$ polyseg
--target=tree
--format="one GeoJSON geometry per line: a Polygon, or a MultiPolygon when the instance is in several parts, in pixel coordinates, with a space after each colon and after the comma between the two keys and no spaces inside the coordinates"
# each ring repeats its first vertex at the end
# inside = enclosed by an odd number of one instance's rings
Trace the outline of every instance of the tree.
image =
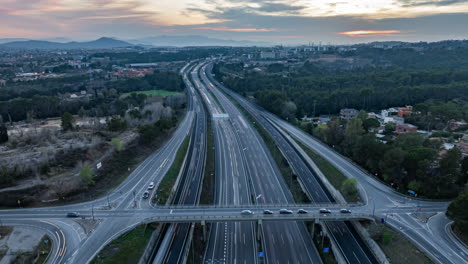
{"type": "Polygon", "coordinates": [[[466,189],[462,192],[461,192],[457,198],[451,202],[447,210],[447,216],[455,220],[468,220],[468,189],[466,189]]]}
{"type": "Polygon", "coordinates": [[[68,112],[65,112],[62,116],[61,120],[61,124],[62,128],[64,131],[71,130],[73,129],[73,125],[75,121],[73,115],[68,112]]]}
{"type": "Polygon", "coordinates": [[[367,131],[371,128],[376,128],[380,126],[380,122],[377,119],[373,118],[368,118],[363,121],[363,127],[365,131],[367,131]]]}
{"type": "Polygon", "coordinates": [[[112,138],[111,143],[111,144],[119,153],[123,148],[123,144],[121,139],[119,138],[112,138]]]}
{"type": "Polygon", "coordinates": [[[444,155],[440,161],[440,166],[441,174],[444,179],[444,182],[448,184],[453,183],[455,183],[461,176],[461,166],[460,162],[462,157],[461,151],[456,147],[452,148],[453,149],[448,150],[446,154],[444,155]]]}
{"type": "Polygon", "coordinates": [[[7,142],[9,138],[8,135],[8,133],[6,125],[4,123],[0,123],[0,144],[3,143],[7,142]]]}
{"type": "Polygon", "coordinates": [[[399,184],[403,181],[403,171],[402,164],[405,158],[406,152],[399,148],[392,148],[385,153],[383,159],[380,163],[380,167],[383,172],[384,180],[388,182],[395,182],[399,184]]]}
{"type": "Polygon", "coordinates": [[[108,129],[111,131],[116,132],[125,130],[127,127],[127,122],[119,117],[120,116],[115,116],[111,118],[111,119],[108,123],[108,129]]]}
{"type": "Polygon", "coordinates": [[[357,184],[357,180],[354,178],[348,178],[342,183],[341,190],[342,194],[346,197],[356,197],[358,194],[357,184]]]}
{"type": "Polygon", "coordinates": [[[78,177],[87,185],[94,185],[95,183],[94,179],[93,181],[94,172],[91,168],[89,164],[86,164],[80,171],[79,175],[78,177]]]}

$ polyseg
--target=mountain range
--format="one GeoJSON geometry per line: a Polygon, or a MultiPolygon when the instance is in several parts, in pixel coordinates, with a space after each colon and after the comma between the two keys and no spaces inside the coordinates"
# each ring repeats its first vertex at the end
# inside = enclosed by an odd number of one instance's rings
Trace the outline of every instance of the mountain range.
{"type": "Polygon", "coordinates": [[[150,47],[173,47],[196,46],[271,46],[272,44],[266,42],[262,42],[242,40],[228,40],[196,35],[175,36],[162,35],[136,39],[132,39],[125,41],[107,37],[103,37],[96,40],[83,42],[71,41],[66,38],[62,38],[58,37],[49,39],[35,40],[23,38],[10,38],[0,39],[0,48],[33,49],[44,49],[48,50],[57,49],[105,49],[127,47],[133,46],[150,47]]]}
{"type": "Polygon", "coordinates": [[[0,48],[7,48],[30,49],[105,49],[127,47],[136,45],[124,41],[118,40],[111,38],[103,37],[96,40],[83,42],[78,42],[74,41],[62,43],[63,42],[40,40],[31,40],[17,39],[13,41],[0,44],[0,48]]]}

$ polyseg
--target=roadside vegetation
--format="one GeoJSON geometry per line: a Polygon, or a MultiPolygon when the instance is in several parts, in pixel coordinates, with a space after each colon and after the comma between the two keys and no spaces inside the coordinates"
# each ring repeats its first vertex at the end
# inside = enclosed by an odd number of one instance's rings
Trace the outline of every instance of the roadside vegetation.
{"type": "Polygon", "coordinates": [[[214,203],[215,187],[215,153],[214,136],[211,118],[207,118],[207,149],[206,162],[205,166],[202,186],[202,190],[200,198],[200,204],[205,205],[210,205],[214,203]]]}
{"type": "Polygon", "coordinates": [[[301,147],[317,166],[320,170],[334,187],[336,189],[341,192],[341,193],[347,202],[357,202],[361,201],[361,199],[357,189],[357,181],[354,179],[347,178],[344,174],[329,162],[322,157],[321,156],[304,145],[295,138],[296,143],[301,147]]]}
{"type": "Polygon", "coordinates": [[[460,240],[462,240],[465,245],[468,245],[468,187],[466,187],[464,191],[460,193],[458,197],[454,200],[452,202],[449,206],[446,214],[450,218],[455,221],[451,228],[460,240]]]}
{"type": "Polygon", "coordinates": [[[190,141],[190,137],[188,135],[184,140],[177,152],[175,159],[170,168],[158,186],[156,191],[157,197],[157,204],[161,205],[165,205],[168,199],[171,194],[173,188],[179,174],[187,152],[189,145],[190,141]]]}
{"type": "Polygon", "coordinates": [[[147,91],[143,91],[131,92],[125,93],[120,96],[121,99],[129,96],[133,93],[138,94],[143,94],[147,96],[170,96],[178,94],[177,92],[164,90],[145,90],[147,91]]]}
{"type": "Polygon", "coordinates": [[[98,254],[91,262],[91,264],[117,264],[138,263],[152,234],[155,229],[152,225],[141,225],[136,227],[132,230],[122,235],[114,240],[109,244],[102,249],[98,254]]]}

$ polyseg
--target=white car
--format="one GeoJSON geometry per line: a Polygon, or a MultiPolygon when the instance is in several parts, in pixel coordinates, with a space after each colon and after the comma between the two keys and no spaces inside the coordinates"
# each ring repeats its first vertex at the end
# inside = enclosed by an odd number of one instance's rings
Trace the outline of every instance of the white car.
{"type": "Polygon", "coordinates": [[[241,215],[252,215],[255,213],[250,210],[243,210],[242,212],[241,210],[241,215]]]}
{"type": "Polygon", "coordinates": [[[155,186],[154,182],[151,182],[148,187],[149,190],[151,190],[155,188],[155,186]]]}

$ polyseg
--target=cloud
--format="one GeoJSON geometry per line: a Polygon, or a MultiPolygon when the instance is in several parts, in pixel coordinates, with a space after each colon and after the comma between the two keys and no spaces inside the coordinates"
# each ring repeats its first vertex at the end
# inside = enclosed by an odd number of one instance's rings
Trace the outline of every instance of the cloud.
{"type": "Polygon", "coordinates": [[[393,36],[397,36],[402,32],[398,30],[353,30],[355,31],[351,31],[339,32],[335,34],[350,36],[348,37],[374,37],[387,36],[385,37],[393,36]]]}
{"type": "Polygon", "coordinates": [[[446,6],[463,3],[467,3],[468,1],[466,0],[400,0],[400,2],[402,7],[409,7],[428,6],[446,6]]]}
{"type": "Polygon", "coordinates": [[[257,28],[237,28],[219,27],[196,27],[193,29],[204,30],[220,31],[233,32],[267,32],[278,31],[275,29],[257,28]]]}

